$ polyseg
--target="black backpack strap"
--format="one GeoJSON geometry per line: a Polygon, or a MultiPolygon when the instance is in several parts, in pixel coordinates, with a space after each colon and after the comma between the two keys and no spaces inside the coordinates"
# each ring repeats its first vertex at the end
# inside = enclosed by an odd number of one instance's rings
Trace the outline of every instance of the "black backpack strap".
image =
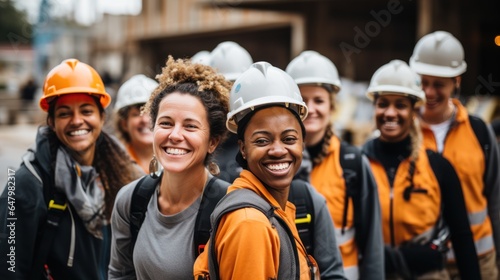
{"type": "Polygon", "coordinates": [[[345,182],[346,186],[345,199],[345,203],[343,212],[342,233],[344,233],[347,221],[347,217],[349,202],[349,197],[353,197],[354,207],[357,207],[357,198],[359,194],[359,185],[358,180],[361,173],[362,159],[361,152],[358,148],[343,141],[342,140],[340,147],[340,154],[339,156],[340,164],[343,170],[343,175],[345,182]]]}
{"type": "Polygon", "coordinates": [[[200,207],[196,218],[194,236],[194,243],[195,257],[202,253],[204,249],[206,244],[210,237],[210,231],[211,227],[210,220],[210,216],[217,204],[227,192],[227,189],[230,184],[222,180],[215,177],[212,177],[205,188],[203,194],[200,207]]]}
{"type": "Polygon", "coordinates": [[[209,252],[208,256],[209,262],[210,279],[213,280],[219,279],[219,269],[215,247],[215,239],[219,223],[222,217],[228,213],[243,208],[252,207],[262,212],[270,221],[277,228],[282,246],[280,249],[280,256],[279,279],[300,279],[300,274],[298,253],[294,238],[292,233],[284,221],[274,213],[274,208],[268,202],[251,190],[244,189],[240,189],[231,192],[221,199],[211,216],[212,232],[211,232],[209,252]],[[290,249],[294,252],[292,257],[289,253],[290,249]],[[286,242],[284,236],[289,237],[286,242]]]}
{"type": "MultiPolygon", "coordinates": [[[[443,205],[441,205],[440,213],[432,234],[430,240],[433,245],[433,247],[443,253],[449,250],[448,246],[448,242],[451,238],[451,234],[449,229],[445,222],[443,215],[443,205]]],[[[438,181],[440,188],[444,185],[445,178],[443,172],[440,172],[442,165],[440,165],[439,161],[444,159],[441,154],[429,149],[426,149],[426,153],[430,164],[432,169],[435,176],[438,181]]]]}
{"type": "Polygon", "coordinates": [[[483,150],[484,156],[485,158],[486,170],[489,158],[489,154],[491,147],[491,142],[490,144],[488,129],[486,124],[483,120],[478,117],[471,115],[469,115],[469,121],[474,132],[483,150]]]}
{"type": "Polygon", "coordinates": [[[306,248],[308,254],[313,255],[314,249],[314,212],[314,206],[311,195],[306,182],[300,179],[294,179],[291,184],[289,194],[288,201],[292,202],[296,207],[296,212],[295,223],[302,242],[306,248]]]}
{"type": "Polygon", "coordinates": [[[132,253],[134,248],[140,228],[145,218],[148,204],[155,190],[157,185],[161,178],[162,174],[156,178],[152,178],[151,176],[147,175],[143,176],[138,182],[135,187],[132,196],[130,210],[130,221],[131,243],[131,247],[132,253]]]}
{"type": "Polygon", "coordinates": [[[44,199],[48,206],[46,225],[43,228],[43,232],[41,235],[41,239],[37,242],[38,246],[33,261],[30,279],[38,279],[42,274],[46,273],[44,267],[58,229],[60,220],[67,208],[67,200],[65,195],[61,192],[56,192],[53,187],[54,185],[54,177],[50,178],[40,171],[36,161],[35,161],[33,165],[41,178],[43,183],[43,189],[44,199]]]}

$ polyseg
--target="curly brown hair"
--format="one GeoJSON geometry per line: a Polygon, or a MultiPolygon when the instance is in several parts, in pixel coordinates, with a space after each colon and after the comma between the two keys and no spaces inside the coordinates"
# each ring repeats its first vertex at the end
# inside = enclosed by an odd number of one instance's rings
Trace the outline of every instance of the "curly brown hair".
{"type": "MultiPolygon", "coordinates": [[[[223,75],[217,73],[216,70],[209,66],[190,62],[188,59],[180,59],[174,60],[173,56],[168,56],[166,64],[162,69],[162,73],[155,77],[159,81],[159,85],[151,95],[149,100],[143,108],[143,113],[148,113],[151,118],[151,128],[154,129],[155,124],[158,114],[160,104],[163,98],[169,94],[176,92],[178,93],[189,94],[196,97],[201,101],[205,108],[207,113],[207,119],[210,126],[210,138],[220,138],[220,144],[224,141],[227,136],[226,122],[229,105],[229,94],[231,87],[231,82],[225,79],[223,75]]],[[[205,164],[210,162],[212,155],[208,155],[205,159],[205,164]]]]}

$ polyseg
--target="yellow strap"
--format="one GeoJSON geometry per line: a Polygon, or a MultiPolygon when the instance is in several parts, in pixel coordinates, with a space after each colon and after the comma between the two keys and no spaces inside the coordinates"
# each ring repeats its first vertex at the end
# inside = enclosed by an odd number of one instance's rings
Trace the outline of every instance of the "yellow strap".
{"type": "Polygon", "coordinates": [[[52,208],[64,211],[66,209],[67,205],[67,203],[63,204],[65,205],[60,205],[55,203],[54,200],[50,200],[48,208],[50,209],[52,208]]]}
{"type": "Polygon", "coordinates": [[[298,224],[306,223],[310,223],[312,219],[310,214],[307,214],[305,218],[301,218],[295,219],[295,223],[298,224]]]}

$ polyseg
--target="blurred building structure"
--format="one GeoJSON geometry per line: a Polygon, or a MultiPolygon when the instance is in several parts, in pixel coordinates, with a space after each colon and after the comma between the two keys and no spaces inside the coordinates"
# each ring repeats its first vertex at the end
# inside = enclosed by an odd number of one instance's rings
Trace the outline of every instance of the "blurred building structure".
{"type": "MultiPolygon", "coordinates": [[[[105,71],[117,80],[118,84],[134,74],[142,73],[152,77],[159,73],[169,53],[175,57],[190,57],[201,50],[212,50],[221,41],[235,41],[249,51],[255,61],[264,60],[284,69],[290,60],[306,49],[316,50],[331,59],[336,64],[344,86],[338,96],[337,111],[334,116],[337,131],[352,130],[352,142],[360,145],[372,130],[372,107],[364,95],[369,79],[376,69],[393,59],[408,60],[418,39],[434,30],[447,30],[456,36],[463,44],[468,68],[463,77],[461,99],[468,104],[467,108],[488,121],[500,113],[500,46],[494,45],[495,36],[500,35],[500,21],[497,14],[500,9],[500,1],[480,0],[444,0],[440,1],[424,0],[357,0],[351,1],[329,0],[142,0],[142,11],[138,16],[106,15],[87,30],[76,27],[65,29],[52,41],[43,61],[44,65],[53,66],[69,56],[73,56],[92,64],[102,75],[105,71]]],[[[53,26],[46,25],[46,34],[57,29],[53,26]]]]}
{"type": "Polygon", "coordinates": [[[30,77],[33,73],[32,70],[34,59],[34,51],[31,47],[21,46],[12,47],[12,45],[5,44],[7,45],[0,45],[0,124],[15,124],[17,121],[17,115],[21,105],[19,92],[21,87],[30,77]]]}

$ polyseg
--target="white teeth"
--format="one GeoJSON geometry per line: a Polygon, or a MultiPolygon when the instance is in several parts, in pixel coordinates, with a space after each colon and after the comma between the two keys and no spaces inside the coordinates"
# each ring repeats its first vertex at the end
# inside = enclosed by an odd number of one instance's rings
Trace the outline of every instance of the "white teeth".
{"type": "Polygon", "coordinates": [[[271,164],[267,165],[267,169],[268,168],[272,170],[283,170],[289,167],[290,163],[280,163],[278,164],[271,164]]]}
{"type": "Polygon", "coordinates": [[[89,133],[89,131],[87,130],[76,130],[78,131],[74,131],[70,132],[70,135],[74,136],[78,136],[83,135],[89,133]]]}
{"type": "Polygon", "coordinates": [[[144,128],[140,128],[139,131],[141,133],[147,133],[151,131],[147,128],[145,126],[144,128]]]}
{"type": "Polygon", "coordinates": [[[399,124],[396,122],[385,122],[384,125],[388,126],[392,126],[390,127],[395,126],[396,126],[399,124]]]}
{"type": "Polygon", "coordinates": [[[182,149],[172,148],[167,148],[166,151],[168,154],[178,155],[182,155],[187,154],[187,151],[182,149]]]}

